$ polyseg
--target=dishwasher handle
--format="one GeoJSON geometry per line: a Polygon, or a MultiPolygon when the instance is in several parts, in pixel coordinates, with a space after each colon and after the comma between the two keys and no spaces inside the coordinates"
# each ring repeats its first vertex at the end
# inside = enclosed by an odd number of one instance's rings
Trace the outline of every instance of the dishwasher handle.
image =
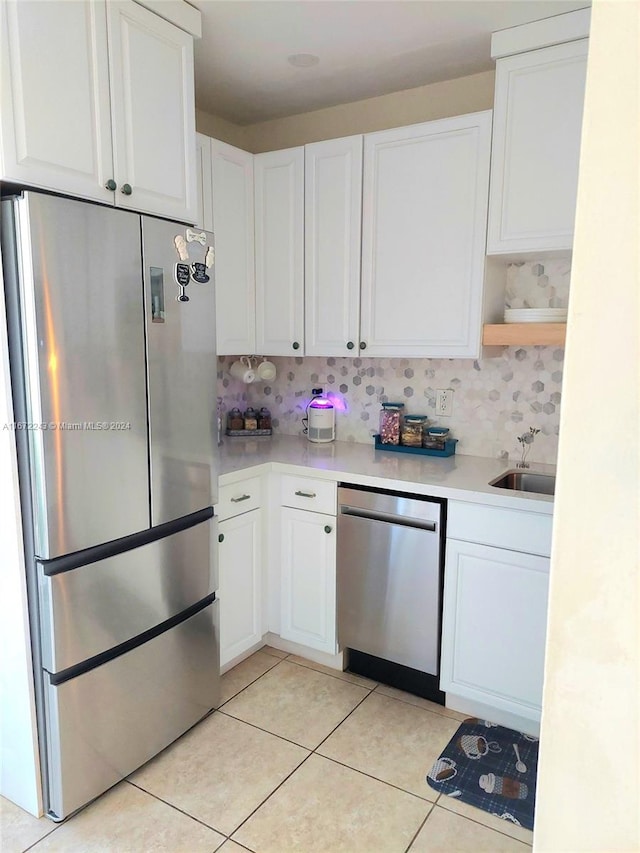
{"type": "Polygon", "coordinates": [[[430,532],[437,532],[437,522],[402,516],[377,510],[367,509],[362,509],[357,507],[345,505],[340,505],[340,514],[380,522],[388,523],[413,528],[418,528],[430,532]]]}

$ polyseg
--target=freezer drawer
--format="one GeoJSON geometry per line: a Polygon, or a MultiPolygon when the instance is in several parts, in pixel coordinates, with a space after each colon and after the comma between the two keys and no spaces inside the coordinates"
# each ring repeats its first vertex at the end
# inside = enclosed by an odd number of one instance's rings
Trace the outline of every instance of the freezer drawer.
{"type": "MultiPolygon", "coordinates": [[[[209,516],[203,521],[180,531],[116,555],[49,576],[45,573],[70,558],[39,565],[40,619],[43,667],[50,672],[58,673],[126,642],[187,609],[217,589],[217,550],[214,546],[217,533],[217,520],[209,516]]],[[[181,521],[182,525],[194,520],[194,516],[181,521]]],[[[154,530],[144,535],[154,535],[154,530]]]]}
{"type": "Polygon", "coordinates": [[[159,752],[193,725],[219,703],[219,653],[218,602],[217,600],[188,619],[143,645],[84,674],[54,686],[45,672],[45,701],[49,795],[49,812],[54,819],[62,819],[118,782],[159,752]]]}

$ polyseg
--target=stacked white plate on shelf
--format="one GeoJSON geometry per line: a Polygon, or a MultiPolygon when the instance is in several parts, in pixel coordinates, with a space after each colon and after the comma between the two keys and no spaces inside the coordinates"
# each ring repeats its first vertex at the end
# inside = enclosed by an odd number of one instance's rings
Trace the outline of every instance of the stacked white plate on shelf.
{"type": "Polygon", "coordinates": [[[562,323],[567,321],[567,308],[531,308],[513,309],[507,308],[504,312],[504,323],[562,323]]]}

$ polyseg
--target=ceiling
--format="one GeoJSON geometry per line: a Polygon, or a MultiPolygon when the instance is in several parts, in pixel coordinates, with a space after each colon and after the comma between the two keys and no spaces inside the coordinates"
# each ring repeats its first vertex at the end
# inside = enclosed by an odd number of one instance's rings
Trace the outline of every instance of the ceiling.
{"type": "Polygon", "coordinates": [[[196,82],[196,104],[199,109],[243,125],[358,100],[492,69],[490,35],[497,30],[585,7],[591,0],[395,0],[190,0],[202,13],[203,36],[195,48],[196,82]],[[286,58],[301,53],[318,55],[320,62],[312,67],[293,67],[286,58]]]}

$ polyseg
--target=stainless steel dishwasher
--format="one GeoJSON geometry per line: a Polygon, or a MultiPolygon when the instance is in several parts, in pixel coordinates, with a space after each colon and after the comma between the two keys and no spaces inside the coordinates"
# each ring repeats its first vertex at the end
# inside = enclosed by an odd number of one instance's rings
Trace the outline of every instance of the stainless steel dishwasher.
{"type": "Polygon", "coordinates": [[[444,704],[444,695],[438,687],[443,560],[445,501],[365,488],[342,485],[338,488],[337,555],[338,639],[341,647],[348,650],[349,669],[444,704]]]}

